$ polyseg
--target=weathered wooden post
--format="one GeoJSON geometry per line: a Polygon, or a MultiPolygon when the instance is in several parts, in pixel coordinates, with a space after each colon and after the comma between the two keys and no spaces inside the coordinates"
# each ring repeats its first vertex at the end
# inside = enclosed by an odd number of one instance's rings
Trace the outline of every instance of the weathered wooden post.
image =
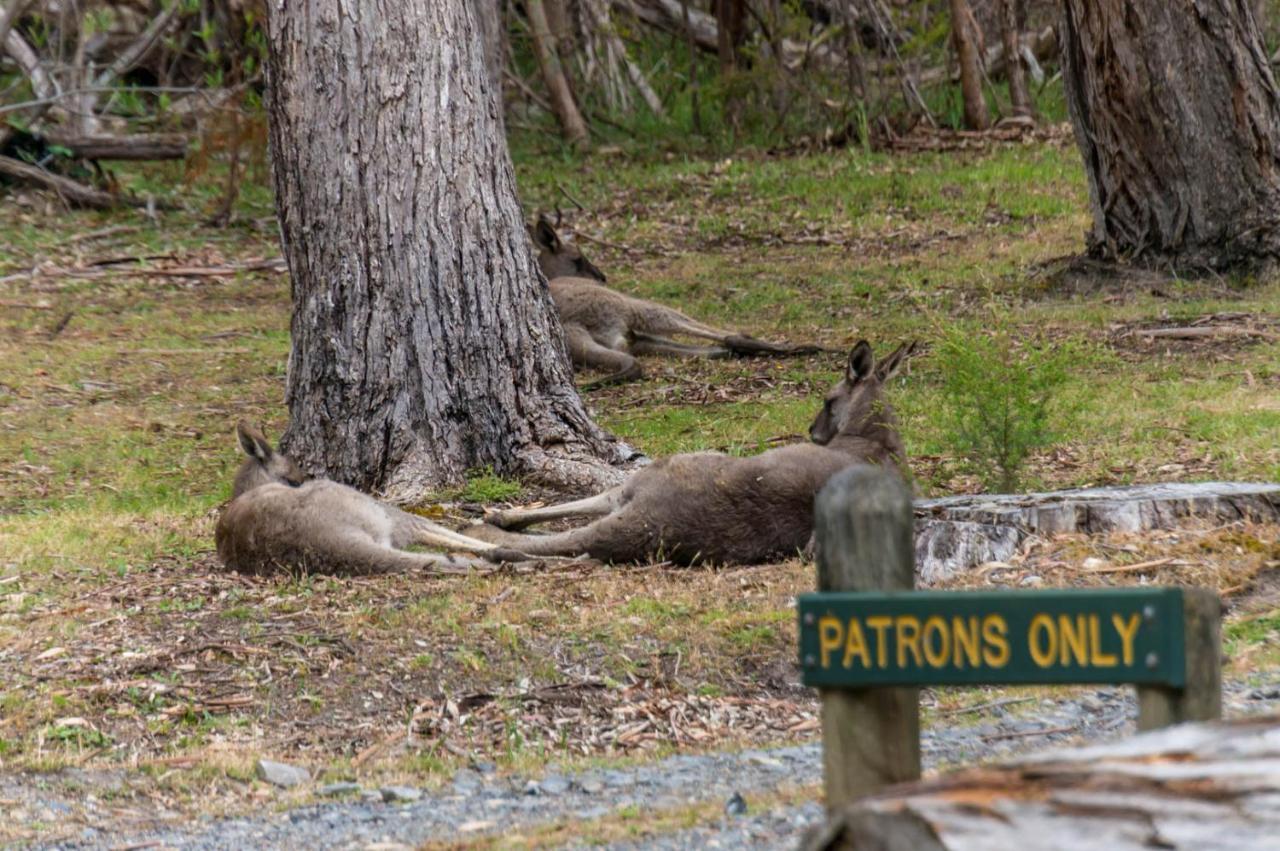
{"type": "Polygon", "coordinates": [[[1201,588],[1181,589],[1182,601],[1181,624],[1167,624],[1166,629],[1182,631],[1185,679],[1180,688],[1159,684],[1138,684],[1138,730],[1150,730],[1185,722],[1217,720],[1222,717],[1221,660],[1221,600],[1215,592],[1201,588]]]}
{"type": "MultiPolygon", "coordinates": [[[[895,475],[878,467],[856,466],[833,477],[817,496],[815,507],[817,546],[817,587],[820,592],[910,591],[914,586],[914,550],[912,498],[905,484],[895,475]]],[[[879,687],[871,688],[821,690],[826,804],[829,811],[838,810],[860,797],[892,784],[918,779],[921,773],[918,687],[879,687]]]]}
{"type": "Polygon", "coordinates": [[[1182,722],[1213,720],[1221,717],[1221,658],[1220,605],[1217,595],[1205,589],[1166,587],[957,592],[914,591],[913,522],[910,493],[898,477],[877,467],[854,467],[834,477],[818,495],[815,507],[818,572],[816,593],[798,596],[800,661],[805,683],[821,690],[827,806],[833,812],[883,787],[920,778],[918,688],[923,685],[1074,684],[1135,684],[1138,694],[1140,729],[1147,730],[1182,722]]]}

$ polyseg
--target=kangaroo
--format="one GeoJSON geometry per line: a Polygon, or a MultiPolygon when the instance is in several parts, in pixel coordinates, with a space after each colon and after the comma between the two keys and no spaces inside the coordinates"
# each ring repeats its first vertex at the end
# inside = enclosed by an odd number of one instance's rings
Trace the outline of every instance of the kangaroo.
{"type": "Polygon", "coordinates": [[[584,386],[589,388],[642,378],[642,369],[635,355],[660,355],[719,358],[732,356],[813,354],[823,350],[818,346],[775,344],[710,326],[692,319],[677,310],[607,289],[605,274],[584,257],[579,248],[563,243],[548,219],[541,215],[530,233],[539,251],[538,260],[560,315],[574,365],[609,370],[609,374],[584,386]],[[685,335],[715,342],[709,346],[688,345],[671,339],[666,335],[685,335]]]}
{"type": "Polygon", "coordinates": [[[914,351],[915,343],[901,346],[877,365],[868,342],[860,341],[850,353],[845,375],[826,396],[823,407],[808,431],[812,442],[776,448],[753,457],[736,457],[709,452],[674,455],[635,472],[624,484],[593,497],[553,506],[495,512],[467,534],[533,554],[560,555],[584,553],[606,562],[635,562],[659,556],[680,563],[758,563],[792,555],[811,543],[814,496],[832,475],[856,463],[891,465],[904,473],[905,452],[891,407],[882,398],[883,387],[914,351]],[[580,516],[598,518],[584,527],[547,535],[525,535],[509,532],[540,522],[580,516]]]}
{"type": "Polygon", "coordinates": [[[403,548],[416,543],[483,554],[494,561],[524,556],[471,538],[379,501],[359,491],[331,480],[307,477],[289,457],[274,450],[262,432],[242,421],[236,427],[239,443],[247,457],[235,476],[232,500],[219,519],[215,534],[218,556],[226,567],[243,573],[262,574],[282,569],[306,573],[362,575],[426,568],[438,573],[463,572],[477,562],[439,554],[406,552],[403,548]]]}

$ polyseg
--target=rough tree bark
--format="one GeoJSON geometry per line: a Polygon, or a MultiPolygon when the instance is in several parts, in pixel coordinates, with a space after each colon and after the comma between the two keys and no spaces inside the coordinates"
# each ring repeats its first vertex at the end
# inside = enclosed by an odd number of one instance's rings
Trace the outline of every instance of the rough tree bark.
{"type": "Polygon", "coordinates": [[[1026,24],[1025,0],[999,0],[998,4],[1007,76],[1008,80],[1012,112],[1015,117],[1030,117],[1035,113],[1027,81],[1027,69],[1020,42],[1022,32],[1026,24]]]}
{"type": "Polygon", "coordinates": [[[1108,260],[1131,260],[1193,272],[1273,264],[1280,249],[1280,162],[1276,154],[1280,128],[1280,99],[1250,2],[1243,0],[1199,0],[1193,3],[1170,3],[1165,0],[1066,0],[1061,40],[1066,98],[1088,174],[1093,220],[1088,246],[1092,255],[1108,260]]]}
{"type": "Polygon", "coordinates": [[[286,393],[291,419],[284,443],[306,468],[401,501],[419,498],[427,489],[458,480],[468,468],[486,465],[581,489],[603,487],[622,478],[608,463],[621,453],[588,417],[574,387],[560,327],[527,237],[500,120],[500,100],[488,77],[475,5],[462,0],[352,3],[313,0],[307,3],[270,4],[267,102],[277,208],[293,293],[292,344],[286,393]]]}
{"type": "Polygon", "coordinates": [[[982,58],[981,35],[967,0],[950,0],[952,39],[958,61],[963,102],[965,126],[969,129],[978,130],[986,129],[990,123],[989,113],[982,89],[982,58]]]}
{"type": "Polygon", "coordinates": [[[572,146],[585,147],[588,142],[588,131],[563,68],[556,40],[551,31],[543,0],[527,0],[525,8],[539,65],[555,112],[565,138],[572,146]]]}

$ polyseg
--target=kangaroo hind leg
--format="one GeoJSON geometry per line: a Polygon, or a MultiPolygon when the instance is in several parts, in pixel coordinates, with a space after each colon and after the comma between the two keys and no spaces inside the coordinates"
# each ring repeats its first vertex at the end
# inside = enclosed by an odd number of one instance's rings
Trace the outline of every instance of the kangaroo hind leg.
{"type": "Polygon", "coordinates": [[[659,336],[647,334],[636,334],[631,349],[635,355],[661,355],[691,358],[697,357],[714,358],[722,358],[730,356],[732,352],[729,348],[722,346],[701,346],[685,344],[659,336]]]}
{"type": "Polygon", "coordinates": [[[718,342],[730,355],[745,356],[814,354],[822,351],[821,347],[808,344],[773,343],[744,334],[732,332],[696,321],[673,309],[660,307],[646,315],[644,332],[680,334],[718,342]]]}
{"type": "Polygon", "coordinates": [[[622,503],[622,485],[594,496],[561,504],[526,509],[516,508],[493,512],[485,517],[485,522],[504,529],[517,530],[539,523],[575,517],[594,517],[607,515],[622,503]]]}
{"type": "Polygon", "coordinates": [[[574,324],[567,324],[564,329],[572,361],[575,366],[606,370],[610,373],[603,377],[584,384],[582,389],[593,389],[597,387],[639,379],[642,375],[642,370],[636,358],[625,352],[612,349],[598,343],[584,327],[574,324]]]}

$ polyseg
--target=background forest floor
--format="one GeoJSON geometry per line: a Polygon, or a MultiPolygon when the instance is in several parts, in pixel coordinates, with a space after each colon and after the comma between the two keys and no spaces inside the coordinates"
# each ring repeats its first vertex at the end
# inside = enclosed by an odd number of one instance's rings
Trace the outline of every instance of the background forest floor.
{"type": "MultiPolygon", "coordinates": [[[[265,260],[279,255],[268,191],[248,185],[231,228],[204,227],[199,213],[65,213],[41,195],[8,196],[0,243],[0,751],[0,768],[139,767],[140,791],[175,809],[240,810],[306,798],[308,790],[280,795],[252,780],[253,761],[263,754],[310,765],[325,779],[406,779],[429,786],[474,758],[534,774],[544,765],[627,761],[682,750],[811,739],[817,726],[811,695],[795,685],[793,595],[812,586],[812,566],[796,561],[743,570],[572,567],[444,581],[411,576],[261,581],[221,573],[212,552],[212,528],[239,457],[230,429],[242,417],[281,431],[289,312],[288,275],[265,260]]],[[[1089,224],[1079,156],[1063,139],[942,154],[882,155],[853,150],[784,157],[748,155],[720,161],[603,149],[583,161],[517,149],[518,173],[528,211],[563,209],[566,228],[617,288],[670,303],[699,318],[759,335],[845,348],[864,335],[881,350],[956,323],[978,334],[993,321],[1080,344],[1063,400],[1080,411],[1069,438],[1032,460],[1032,484],[1048,487],[1171,480],[1280,479],[1280,311],[1277,280],[1179,281],[1141,273],[1100,278],[1059,273],[1089,224]],[[1135,329],[1205,320],[1264,332],[1218,339],[1146,341],[1135,329]]],[[[802,436],[843,359],[834,354],[787,361],[647,362],[648,380],[588,395],[601,423],[653,456],[704,448],[747,453],[802,436]]],[[[1228,593],[1233,676],[1276,668],[1278,529],[1235,525],[1176,534],[1043,541],[1006,568],[964,579],[965,584],[1204,582],[1228,593]],[[1082,567],[1090,557],[1117,566],[1166,558],[1148,571],[1100,573],[1082,567]]],[[[891,389],[921,493],[943,494],[977,487],[944,444],[937,366],[925,355],[891,389]]],[[[459,520],[479,502],[538,497],[481,470],[463,487],[436,495],[459,520]]],[[[174,193],[178,172],[161,169],[123,175],[135,189],[174,193]]],[[[953,689],[930,697],[933,712],[975,701],[973,693],[953,689]]],[[[213,202],[195,186],[182,197],[213,202]]]]}

